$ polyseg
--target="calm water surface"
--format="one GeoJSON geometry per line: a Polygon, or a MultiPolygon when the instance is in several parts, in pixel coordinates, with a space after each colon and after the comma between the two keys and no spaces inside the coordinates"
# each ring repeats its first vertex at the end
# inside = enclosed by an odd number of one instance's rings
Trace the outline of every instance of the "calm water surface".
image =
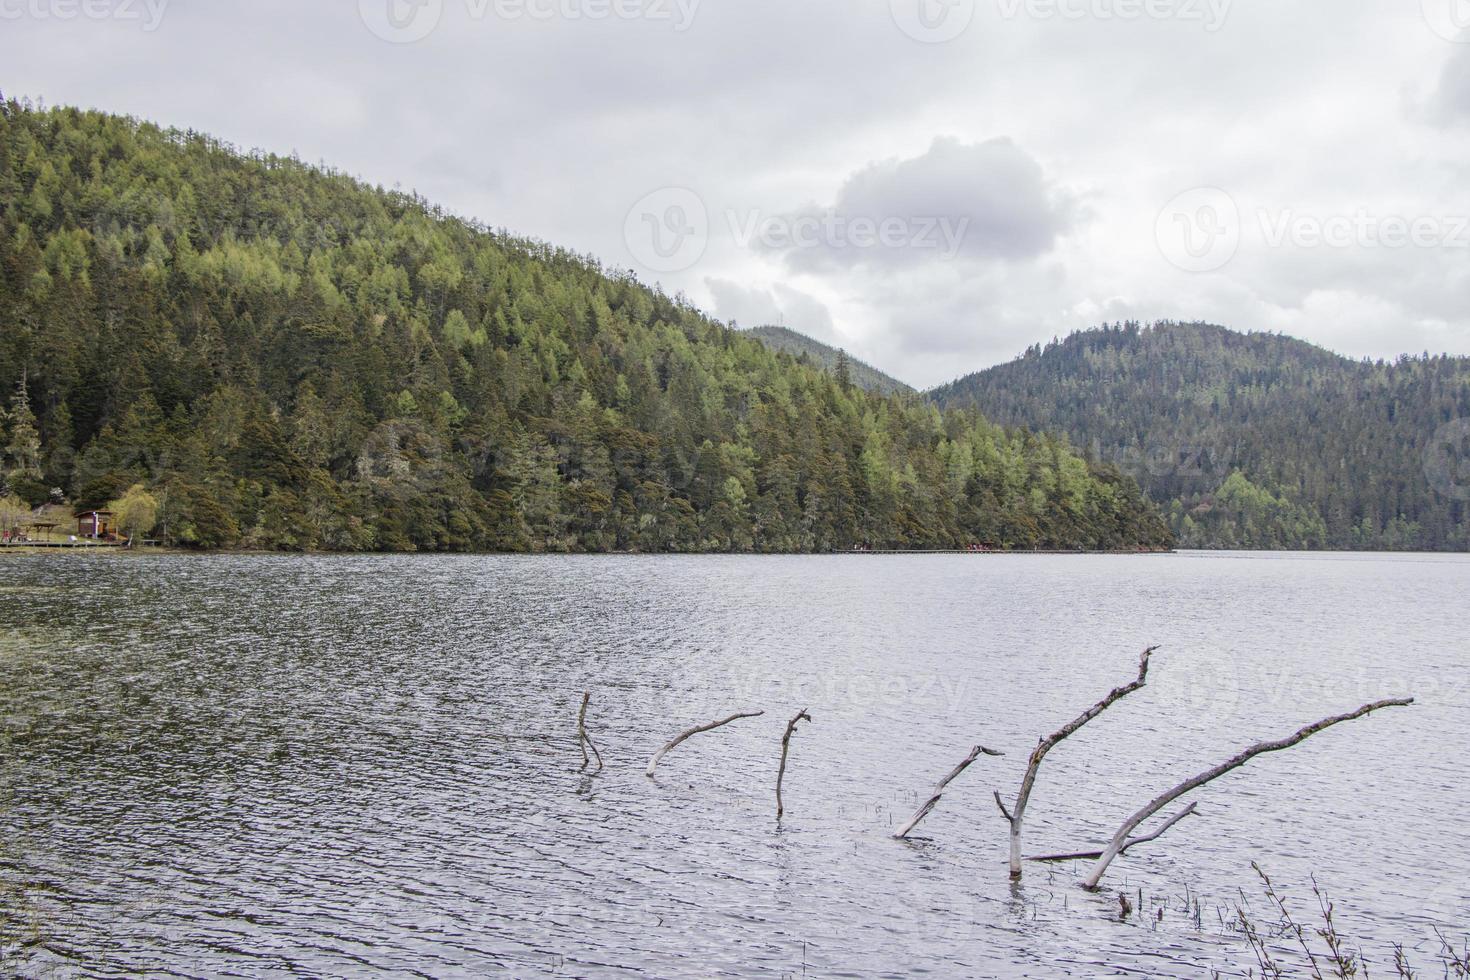
{"type": "Polygon", "coordinates": [[[1306,911],[1312,873],[1337,901],[1340,923],[1381,967],[1391,940],[1428,955],[1435,927],[1470,932],[1470,647],[1470,558],[1432,556],[1183,555],[1156,557],[505,558],[0,556],[0,976],[1199,977],[1254,964],[1226,917],[1243,892],[1261,910],[1250,861],[1258,860],[1306,911]],[[1200,815],[1116,864],[1101,895],[1078,889],[1079,867],[1036,868],[1013,890],[1004,869],[1005,827],[989,795],[1013,796],[1031,746],[1135,672],[1140,649],[1162,644],[1151,683],[1050,756],[1031,804],[1028,852],[1095,847],[1141,802],[1246,745],[1378,698],[1415,693],[1421,703],[1332,730],[1292,751],[1263,757],[1197,794],[1200,815]],[[1008,754],[972,767],[910,844],[888,838],[928,789],[978,742],[1008,754]],[[646,779],[648,756],[682,728],[756,708],[768,715],[687,742],[646,779]],[[803,707],[815,717],[793,740],[783,824],[774,821],[774,781],[784,723],[803,707]],[[574,722],[583,690],[594,692],[589,724],[608,766],[595,778],[580,774],[574,722]],[[1148,916],[1119,922],[1117,891],[1143,892],[1148,916]]]}

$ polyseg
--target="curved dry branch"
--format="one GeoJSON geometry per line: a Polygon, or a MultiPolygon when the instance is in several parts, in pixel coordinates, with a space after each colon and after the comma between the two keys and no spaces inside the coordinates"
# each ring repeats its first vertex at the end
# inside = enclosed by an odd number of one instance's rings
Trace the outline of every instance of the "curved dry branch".
{"type": "Polygon", "coordinates": [[[1287,738],[1260,743],[1241,752],[1227,761],[1184,782],[1153,800],[1123,823],[1110,844],[1101,855],[1084,884],[1086,888],[1095,889],[1111,863],[1123,849],[1125,843],[1136,828],[1160,810],[1184,795],[1242,766],[1258,755],[1288,749],[1325,730],[1341,723],[1359,719],[1384,708],[1408,706],[1414,704],[1414,698],[1384,700],[1365,705],[1353,712],[1328,718],[1303,728],[1287,738]]]}
{"type": "Polygon", "coordinates": [[[784,814],[784,806],[782,798],[782,788],[789,750],[790,741],[800,721],[813,721],[807,709],[800,712],[789,722],[782,740],[782,752],[776,787],[776,796],[778,809],[777,816],[779,822],[784,814]]]}
{"type": "Polygon", "coordinates": [[[648,777],[653,777],[657,767],[664,756],[688,739],[698,734],[706,733],[744,719],[760,717],[764,716],[764,711],[753,712],[736,714],[726,719],[690,729],[684,732],[668,743],[653,756],[645,772],[648,777]]]}
{"type": "Polygon", "coordinates": [[[1119,700],[1143,688],[1146,684],[1151,656],[1160,648],[1152,647],[1142,652],[1137,679],[1128,685],[1116,688],[1100,701],[1070,723],[1041,741],[1030,757],[1029,764],[1012,812],[1007,811],[998,793],[995,800],[1010,824],[1010,874],[1013,879],[1022,878],[1022,836],[1025,813],[1042,761],[1052,749],[1100,715],[1119,700]]]}
{"type": "Polygon", "coordinates": [[[936,808],[949,784],[957,778],[983,754],[992,757],[1001,757],[1003,753],[980,746],[976,746],[965,760],[960,763],[951,773],[938,783],[931,798],[919,808],[909,823],[893,835],[896,839],[904,839],[924,819],[936,808]]]}
{"type": "MultiPolygon", "coordinates": [[[[1195,813],[1197,804],[1192,802],[1183,810],[1168,820],[1156,831],[1150,834],[1132,838],[1120,849],[1119,854],[1125,854],[1133,847],[1156,840],[1185,818],[1195,813]]],[[[1103,851],[1094,851],[1069,854],[1062,854],[1028,857],[1024,859],[1029,862],[1051,863],[1081,860],[1094,860],[1102,857],[1103,851]]]]}
{"type": "Polygon", "coordinates": [[[603,762],[597,749],[586,729],[586,716],[590,700],[590,694],[585,692],[578,718],[578,739],[584,761],[580,771],[585,771],[591,763],[587,750],[591,749],[593,755],[596,759],[598,773],[603,769],[603,762]]]}

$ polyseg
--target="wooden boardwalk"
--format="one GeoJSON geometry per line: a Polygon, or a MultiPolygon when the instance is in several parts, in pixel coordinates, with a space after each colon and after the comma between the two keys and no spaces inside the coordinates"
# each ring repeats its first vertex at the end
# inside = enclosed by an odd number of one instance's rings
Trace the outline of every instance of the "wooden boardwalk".
{"type": "Polygon", "coordinates": [[[1008,550],[993,549],[989,550],[971,550],[963,549],[941,550],[889,550],[871,549],[869,550],[837,551],[829,553],[835,555],[860,555],[883,556],[906,555],[955,555],[984,556],[1076,556],[1080,555],[1097,556],[1148,556],[1174,554],[1174,551],[1137,550],[1047,550],[1043,549],[1025,550],[1018,549],[1008,550]]]}
{"type": "Polygon", "coordinates": [[[51,549],[93,550],[98,549],[118,549],[124,547],[124,543],[52,541],[29,541],[25,542],[12,542],[0,544],[0,553],[6,550],[51,549]]]}

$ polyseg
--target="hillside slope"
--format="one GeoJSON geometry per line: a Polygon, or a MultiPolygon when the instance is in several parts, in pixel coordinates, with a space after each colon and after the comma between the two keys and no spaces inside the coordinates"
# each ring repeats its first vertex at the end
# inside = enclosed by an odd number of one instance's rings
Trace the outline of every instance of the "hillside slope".
{"type": "Polygon", "coordinates": [[[1115,468],[1089,465],[1055,438],[1002,430],[977,415],[867,394],[715,323],[681,302],[579,256],[463,222],[415,199],[277,156],[243,155],[207,137],[98,113],[0,102],[0,390],[15,393],[2,428],[4,488],[34,504],[59,491],[76,506],[97,507],[140,483],[161,502],[159,535],[173,545],[283,549],[590,551],[812,551],[872,547],[1152,547],[1172,540],[1155,510],[1115,468]]]}
{"type": "Polygon", "coordinates": [[[1133,474],[1165,509],[1182,546],[1211,547],[1466,550],[1470,545],[1470,478],[1463,445],[1452,444],[1453,420],[1470,418],[1470,358],[1405,357],[1394,363],[1357,362],[1291,338],[1267,334],[1242,334],[1212,325],[1163,323],[1147,327],[1129,324],[1091,330],[1028,352],[1019,360],[962,379],[930,393],[937,405],[977,407],[1001,424],[1030,426],[1064,433],[1077,445],[1133,474]]]}
{"type": "Polygon", "coordinates": [[[813,364],[839,376],[845,367],[849,380],[860,388],[877,394],[888,395],[914,392],[913,388],[865,363],[852,358],[843,351],[788,328],[776,326],[759,326],[744,331],[758,339],[772,350],[787,353],[798,359],[805,357],[813,364]]]}

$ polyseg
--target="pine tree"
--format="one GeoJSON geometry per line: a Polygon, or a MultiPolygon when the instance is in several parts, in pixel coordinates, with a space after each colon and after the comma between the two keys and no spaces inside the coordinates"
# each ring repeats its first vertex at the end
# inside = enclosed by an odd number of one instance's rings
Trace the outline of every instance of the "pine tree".
{"type": "Polygon", "coordinates": [[[6,446],[7,478],[13,482],[22,479],[41,480],[43,476],[41,465],[41,443],[34,415],[29,404],[27,376],[24,372],[12,398],[9,416],[9,439],[6,446]]]}

